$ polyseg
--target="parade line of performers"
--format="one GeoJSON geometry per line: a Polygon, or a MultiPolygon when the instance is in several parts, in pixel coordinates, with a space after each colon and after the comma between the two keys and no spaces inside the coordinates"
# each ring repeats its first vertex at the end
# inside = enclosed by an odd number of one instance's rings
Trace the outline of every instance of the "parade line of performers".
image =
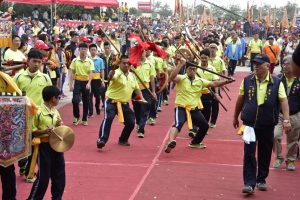
{"type": "MultiPolygon", "coordinates": [[[[208,41],[202,49],[198,50],[197,59],[189,59],[189,55],[185,53],[188,48],[188,44],[184,44],[180,35],[175,37],[175,46],[171,43],[168,37],[163,37],[159,47],[151,48],[137,38],[136,46],[141,46],[138,58],[131,55],[115,55],[109,40],[105,40],[103,44],[101,38],[96,39],[99,44],[88,44],[84,41],[79,41],[79,35],[73,32],[70,43],[63,49],[61,38],[54,38],[52,46],[47,45],[47,37],[40,39],[29,52],[27,58],[27,68],[16,73],[12,79],[2,72],[0,82],[0,92],[8,92],[7,88],[12,85],[22,91],[40,107],[33,119],[32,131],[34,139],[39,139],[38,163],[34,155],[19,161],[20,175],[25,175],[27,183],[32,181],[33,185],[28,199],[38,200],[43,199],[51,177],[51,187],[52,199],[62,199],[65,186],[65,166],[63,153],[56,152],[49,146],[48,139],[49,135],[53,133],[53,127],[61,126],[62,120],[56,107],[63,96],[63,87],[65,79],[69,77],[69,88],[73,93],[73,125],[81,125],[88,126],[88,119],[95,114],[99,115],[102,109],[104,113],[104,117],[99,128],[99,137],[97,141],[97,148],[102,149],[108,142],[114,117],[118,115],[118,121],[124,125],[118,141],[119,145],[130,146],[129,139],[134,127],[139,138],[146,138],[146,124],[155,125],[163,105],[169,105],[169,92],[175,92],[175,100],[174,117],[174,123],[169,132],[169,139],[165,145],[165,152],[170,153],[176,146],[176,138],[186,121],[189,130],[188,134],[191,138],[188,147],[202,149],[206,147],[203,141],[209,128],[215,128],[219,111],[220,95],[226,84],[232,83],[236,64],[242,54],[240,45],[236,33],[231,35],[223,57],[218,48],[220,43],[215,40],[208,41]],[[36,162],[39,170],[35,176],[31,162],[36,162]],[[224,76],[226,74],[225,61],[221,58],[226,58],[228,62],[228,77],[224,76]],[[161,50],[166,51],[168,56],[163,58],[161,50]],[[166,78],[167,84],[161,84],[162,77],[166,78]],[[81,115],[79,105],[82,101],[83,107],[81,115]],[[129,107],[132,101],[133,110],[129,107]]],[[[267,190],[266,179],[268,175],[273,145],[276,158],[274,167],[278,169],[285,160],[287,170],[295,170],[295,161],[297,157],[298,142],[300,126],[300,44],[292,56],[288,56],[283,59],[284,67],[284,73],[277,76],[272,75],[273,69],[271,59],[265,54],[255,52],[255,38],[250,50],[254,54],[252,59],[253,73],[244,78],[241,84],[234,114],[233,126],[240,129],[244,142],[244,163],[243,174],[245,187],[241,190],[245,193],[253,193],[255,186],[260,190],[267,190]],[[286,157],[282,155],[281,145],[283,129],[287,136],[287,153],[286,157]],[[258,169],[256,165],[256,144],[258,144],[258,169]],[[238,118],[240,113],[243,123],[241,127],[238,118]]],[[[8,200],[16,199],[16,183],[15,166],[0,167],[3,193],[3,199],[8,200]]],[[[9,57],[24,62],[24,57],[17,51],[21,38],[14,36],[12,47],[6,51],[4,58],[9,57]]]]}

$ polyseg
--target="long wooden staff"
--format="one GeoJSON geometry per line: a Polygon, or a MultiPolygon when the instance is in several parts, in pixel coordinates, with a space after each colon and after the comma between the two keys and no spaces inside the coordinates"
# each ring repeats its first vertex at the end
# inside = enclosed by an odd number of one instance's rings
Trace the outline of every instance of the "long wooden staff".
{"type": "MultiPolygon", "coordinates": [[[[145,84],[135,71],[136,70],[131,70],[140,82],[144,88],[148,91],[152,98],[152,99],[156,101],[156,98],[153,94],[145,84]]],[[[103,33],[104,35],[107,39],[110,44],[112,44],[112,45],[118,53],[120,55],[121,55],[120,50],[116,48],[116,47],[110,39],[102,29],[100,27],[100,29],[103,33]]]]}

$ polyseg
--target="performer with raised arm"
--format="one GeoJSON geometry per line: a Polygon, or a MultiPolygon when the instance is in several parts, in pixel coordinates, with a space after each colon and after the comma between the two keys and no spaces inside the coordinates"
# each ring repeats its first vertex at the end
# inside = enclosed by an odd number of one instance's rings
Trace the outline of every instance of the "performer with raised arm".
{"type": "Polygon", "coordinates": [[[206,147],[202,142],[205,136],[208,129],[208,124],[205,118],[201,112],[198,107],[201,91],[206,87],[217,87],[225,85],[235,81],[232,79],[219,81],[215,81],[211,82],[196,76],[196,72],[197,68],[191,65],[187,65],[187,69],[186,74],[182,75],[177,75],[181,69],[185,64],[185,60],[182,58],[178,62],[176,68],[172,72],[170,76],[170,80],[176,83],[175,115],[175,122],[172,128],[169,133],[169,140],[164,151],[169,154],[176,145],[176,138],[181,129],[187,120],[189,130],[193,128],[193,124],[199,128],[195,136],[190,143],[188,147],[195,148],[204,148],[206,147]]]}
{"type": "Polygon", "coordinates": [[[109,84],[106,92],[106,96],[104,114],[104,119],[100,127],[99,134],[99,138],[97,141],[97,148],[103,148],[107,142],[109,138],[112,123],[114,118],[117,113],[118,117],[120,123],[124,123],[124,128],[119,139],[119,144],[125,146],[130,146],[128,140],[133,129],[135,124],[135,118],[134,113],[130,107],[128,102],[130,101],[133,90],[141,101],[145,101],[139,88],[135,75],[130,71],[130,67],[128,63],[128,56],[122,55],[120,59],[119,68],[115,70],[111,70],[108,76],[109,84]]]}

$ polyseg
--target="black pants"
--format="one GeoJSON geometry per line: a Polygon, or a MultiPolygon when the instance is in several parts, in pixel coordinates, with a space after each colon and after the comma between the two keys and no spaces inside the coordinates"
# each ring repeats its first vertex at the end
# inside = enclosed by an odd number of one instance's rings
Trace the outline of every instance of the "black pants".
{"type": "Polygon", "coordinates": [[[133,101],[133,107],[136,120],[136,124],[139,126],[139,130],[138,131],[142,133],[145,133],[145,131],[144,129],[149,115],[152,102],[153,101],[151,96],[149,92],[145,89],[141,90],[141,91],[144,98],[148,103],[147,104],[143,104],[139,103],[133,101]]]}
{"type": "Polygon", "coordinates": [[[61,200],[62,198],[65,186],[65,164],[64,157],[63,153],[56,152],[50,147],[49,143],[41,143],[39,146],[38,162],[38,166],[39,170],[37,176],[37,178],[34,183],[31,190],[28,200],[40,200],[44,199],[44,196],[47,190],[50,177],[51,179],[51,192],[53,200],[61,200]]]}
{"type": "Polygon", "coordinates": [[[95,79],[91,81],[91,90],[89,100],[89,115],[93,115],[93,97],[95,97],[95,105],[96,113],[99,114],[100,114],[100,94],[101,84],[101,80],[99,79],[95,79]]]}
{"type": "Polygon", "coordinates": [[[244,143],[244,155],[243,172],[244,184],[249,186],[255,187],[256,183],[266,183],[266,179],[269,173],[269,166],[270,164],[273,145],[274,135],[274,127],[264,127],[259,129],[255,127],[256,142],[252,142],[249,144],[244,143]],[[257,145],[257,163],[256,161],[256,143],[257,145]],[[257,165],[258,163],[258,171],[257,169],[257,165]]]}
{"type": "Polygon", "coordinates": [[[75,118],[80,118],[80,112],[79,107],[80,99],[82,99],[83,105],[83,112],[82,121],[87,121],[88,110],[89,102],[89,90],[86,89],[86,86],[88,81],[81,81],[75,80],[74,87],[72,103],[73,105],[73,114],[75,118]]]}
{"type": "Polygon", "coordinates": [[[201,100],[204,108],[201,111],[207,122],[211,121],[210,120],[212,109],[213,97],[210,93],[208,94],[204,94],[201,96],[201,100]]]}
{"type": "Polygon", "coordinates": [[[250,64],[251,72],[255,71],[254,70],[253,65],[254,64],[252,60],[253,60],[256,55],[258,55],[258,53],[251,53],[250,56],[250,64]]]}
{"type": "Polygon", "coordinates": [[[5,200],[16,200],[16,181],[15,168],[13,164],[9,166],[5,168],[5,167],[0,166],[0,173],[2,185],[2,199],[5,200]]]}
{"type": "MultiPolygon", "coordinates": [[[[191,144],[198,144],[202,142],[205,136],[208,129],[208,124],[202,113],[201,113],[199,109],[195,109],[190,111],[191,116],[193,125],[194,126],[198,127],[198,131],[197,131],[196,135],[191,142],[191,144]]],[[[175,109],[175,124],[172,126],[177,128],[179,132],[181,131],[182,127],[186,121],[187,120],[185,108],[177,107],[175,109]]]]}
{"type": "Polygon", "coordinates": [[[219,112],[219,102],[214,98],[213,97],[212,104],[211,117],[210,121],[212,124],[216,124],[219,112]]]}
{"type": "Polygon", "coordinates": [[[228,76],[233,76],[237,65],[237,60],[230,60],[228,64],[228,76]]]}
{"type": "MultiPolygon", "coordinates": [[[[116,103],[112,103],[112,100],[108,99],[105,101],[104,118],[100,127],[99,134],[99,138],[106,143],[108,143],[107,142],[109,138],[111,127],[113,120],[118,111],[117,112],[117,107],[116,103]]],[[[124,127],[120,137],[119,136],[119,141],[123,142],[127,142],[131,133],[134,128],[135,124],[135,117],[134,113],[129,106],[128,102],[127,104],[122,104],[122,107],[124,119],[124,127]]]]}
{"type": "Polygon", "coordinates": [[[100,90],[100,96],[102,103],[102,104],[103,109],[105,105],[105,101],[106,99],[105,95],[107,88],[107,84],[105,84],[105,87],[101,87],[100,90]]]}
{"type": "Polygon", "coordinates": [[[151,102],[149,114],[149,118],[154,118],[152,119],[156,118],[157,110],[158,107],[161,106],[160,104],[162,100],[161,101],[162,95],[162,93],[158,94],[156,94],[157,98],[157,101],[152,100],[151,102]]]}

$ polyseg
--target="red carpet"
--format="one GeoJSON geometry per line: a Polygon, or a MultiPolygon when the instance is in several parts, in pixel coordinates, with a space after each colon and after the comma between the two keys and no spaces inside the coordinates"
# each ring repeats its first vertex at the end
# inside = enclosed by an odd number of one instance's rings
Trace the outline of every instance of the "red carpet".
{"type": "MultiPolygon", "coordinates": [[[[115,120],[108,143],[103,150],[97,150],[96,142],[100,125],[103,118],[103,113],[90,119],[87,127],[80,125],[74,127],[71,123],[73,119],[71,103],[60,110],[65,124],[72,127],[76,133],[76,141],[73,148],[65,153],[67,181],[63,200],[85,199],[89,200],[100,199],[116,200],[137,199],[141,200],[150,199],[201,199],[206,200],[223,199],[227,200],[248,198],[240,192],[243,185],[242,176],[243,143],[232,126],[233,112],[241,78],[247,74],[238,73],[236,82],[228,86],[230,90],[231,101],[223,94],[223,101],[228,109],[227,113],[221,107],[216,129],[209,129],[209,134],[203,141],[208,147],[203,150],[187,148],[189,141],[187,134],[187,128],[183,129],[177,140],[178,144],[170,154],[165,154],[162,150],[167,133],[173,122],[173,114],[174,90],[171,96],[171,104],[164,107],[155,126],[146,126],[145,139],[138,139],[134,130],[130,138],[131,147],[124,147],[117,144],[118,138],[123,127],[115,120]]],[[[249,198],[282,200],[289,199],[299,199],[300,193],[299,189],[300,179],[300,166],[297,162],[298,167],[295,172],[288,172],[284,169],[280,170],[271,169],[268,180],[269,192],[256,191],[254,196],[249,198]]],[[[18,194],[18,199],[26,199],[29,194],[32,184],[25,183],[22,177],[17,176],[18,194]]],[[[50,182],[45,199],[51,199],[50,182]]]]}

